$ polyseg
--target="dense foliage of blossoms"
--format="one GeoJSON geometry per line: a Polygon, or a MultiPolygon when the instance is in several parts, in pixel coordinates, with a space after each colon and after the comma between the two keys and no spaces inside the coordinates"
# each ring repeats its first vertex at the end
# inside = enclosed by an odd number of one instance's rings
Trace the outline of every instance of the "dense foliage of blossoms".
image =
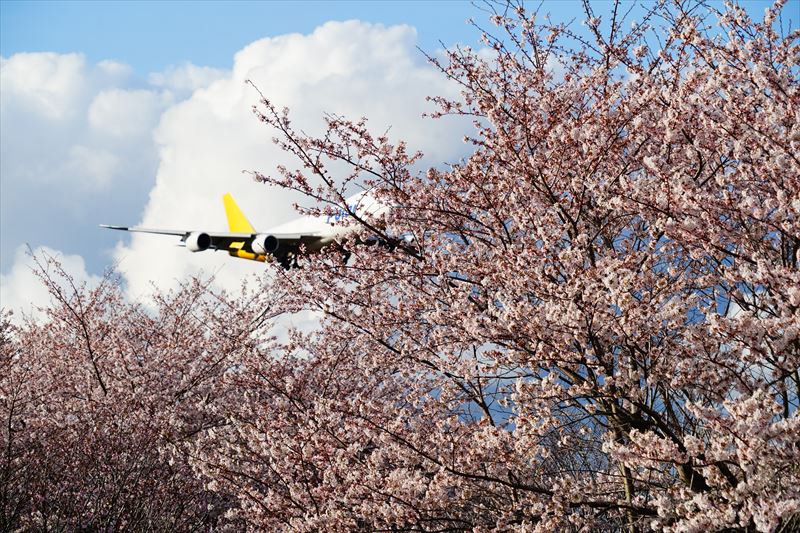
{"type": "Polygon", "coordinates": [[[240,528],[293,531],[631,531],[788,530],[800,521],[800,153],[799,33],[780,33],[780,2],[755,23],[736,5],[723,10],[683,4],[655,5],[630,31],[621,8],[605,23],[587,8],[588,41],[566,27],[535,23],[534,16],[512,5],[492,18],[503,36],[485,36],[490,53],[458,49],[436,65],[464,89],[458,102],[435,98],[441,113],[475,117],[472,155],[445,171],[412,172],[419,155],[368,132],[366,124],[329,116],[327,134],[315,139],[294,131],[287,115],[264,98],[254,112],[282,135],[278,142],[300,159],[301,169],[258,178],[350,212],[356,235],[340,247],[331,247],[235,299],[203,290],[197,283],[162,299],[155,315],[120,301],[114,284],[62,298],[45,325],[4,326],[0,381],[1,437],[9,447],[0,464],[0,519],[17,527],[131,527],[149,520],[150,528],[240,528]],[[359,216],[344,200],[360,184],[391,210],[379,218],[359,216]],[[319,317],[317,327],[270,336],[275,317],[303,312],[319,317]],[[361,245],[376,236],[383,245],[361,245]]]}
{"type": "Polygon", "coordinates": [[[247,302],[213,297],[200,283],[192,282],[176,293],[158,297],[155,312],[147,312],[139,305],[126,302],[118,282],[110,275],[95,289],[75,285],[53,257],[39,258],[39,273],[55,298],[43,322],[14,325],[5,313],[0,318],[0,440],[0,531],[183,531],[218,527],[221,515],[233,505],[234,497],[207,490],[206,482],[194,473],[185,456],[170,452],[183,440],[225,422],[209,415],[210,405],[227,400],[220,378],[231,366],[230,359],[248,347],[236,337],[247,337],[246,322],[237,327],[230,314],[247,320],[247,302]]]}

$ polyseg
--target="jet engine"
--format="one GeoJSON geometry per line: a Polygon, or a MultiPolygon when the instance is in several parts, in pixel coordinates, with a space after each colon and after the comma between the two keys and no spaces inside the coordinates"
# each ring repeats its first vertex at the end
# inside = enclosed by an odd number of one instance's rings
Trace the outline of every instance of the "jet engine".
{"type": "Polygon", "coordinates": [[[280,242],[274,235],[259,234],[252,240],[251,247],[254,252],[261,255],[273,254],[278,250],[280,242]]]}
{"type": "Polygon", "coordinates": [[[199,252],[208,249],[211,244],[211,239],[208,234],[201,232],[191,232],[185,240],[185,246],[192,252],[199,252]]]}

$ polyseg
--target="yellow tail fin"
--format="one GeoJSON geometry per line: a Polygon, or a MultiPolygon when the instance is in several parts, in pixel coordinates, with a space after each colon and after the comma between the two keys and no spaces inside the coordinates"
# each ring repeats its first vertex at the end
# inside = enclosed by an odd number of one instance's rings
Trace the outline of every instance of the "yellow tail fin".
{"type": "Polygon", "coordinates": [[[226,193],[223,197],[224,205],[229,226],[229,228],[232,233],[255,233],[255,230],[239,208],[230,193],[226,193]]]}

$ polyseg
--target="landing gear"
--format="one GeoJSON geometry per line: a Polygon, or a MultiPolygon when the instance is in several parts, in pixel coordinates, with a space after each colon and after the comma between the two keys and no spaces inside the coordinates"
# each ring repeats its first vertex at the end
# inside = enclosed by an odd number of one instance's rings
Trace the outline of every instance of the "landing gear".
{"type": "Polygon", "coordinates": [[[387,241],[379,237],[374,236],[370,236],[360,241],[360,243],[369,246],[380,246],[387,247],[387,241]]]}
{"type": "Polygon", "coordinates": [[[276,258],[277,262],[279,263],[284,270],[288,270],[299,267],[297,259],[297,255],[293,253],[290,253],[276,258]]]}

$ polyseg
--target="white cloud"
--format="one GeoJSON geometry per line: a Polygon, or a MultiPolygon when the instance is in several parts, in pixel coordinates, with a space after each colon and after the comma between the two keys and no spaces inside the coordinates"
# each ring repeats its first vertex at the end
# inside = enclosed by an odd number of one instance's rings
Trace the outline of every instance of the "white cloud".
{"type": "Polygon", "coordinates": [[[133,69],[128,65],[112,60],[101,60],[97,65],[100,70],[107,75],[113,78],[120,79],[125,79],[130,77],[133,73],[133,69]]]}
{"type": "MultiPolygon", "coordinates": [[[[457,95],[457,89],[428,65],[416,49],[416,30],[407,26],[386,27],[354,21],[325,23],[309,35],[294,34],[255,41],[236,54],[232,71],[166,111],[155,133],[160,157],[157,177],[141,222],[143,226],[185,229],[227,230],[220,196],[230,190],[256,228],[268,228],[295,216],[291,205],[297,198],[285,192],[254,183],[242,170],[258,170],[271,174],[278,163],[295,167],[298,163],[270,143],[275,133],[256,120],[250,111],[258,96],[244,81],[250,78],[273,103],[291,108],[294,127],[312,133],[322,133],[324,112],[355,118],[366,116],[373,131],[382,132],[391,127],[391,138],[408,140],[411,149],[421,149],[428,155],[420,167],[456,160],[466,150],[460,139],[468,124],[422,119],[421,114],[432,109],[424,98],[429,95],[457,95]]],[[[191,253],[174,247],[174,239],[149,235],[134,235],[129,245],[120,245],[114,254],[134,296],[149,293],[151,279],[165,287],[174,286],[176,281],[196,272],[215,273],[218,284],[235,289],[245,274],[265,270],[261,264],[233,259],[220,252],[191,253]]]]}
{"type": "Polygon", "coordinates": [[[88,119],[90,127],[102,134],[107,134],[119,138],[129,138],[150,133],[166,103],[171,103],[169,98],[149,90],[124,90],[116,88],[100,92],[93,99],[88,110],[88,119]]]}
{"type": "Polygon", "coordinates": [[[226,71],[209,67],[203,67],[194,65],[189,62],[179,66],[170,66],[163,72],[150,74],[148,79],[151,85],[167,89],[179,93],[194,92],[195,90],[208,87],[211,83],[228,75],[226,71]]]}
{"type": "MultiPolygon", "coordinates": [[[[26,246],[21,246],[16,251],[13,265],[8,274],[0,274],[0,307],[14,311],[14,319],[19,321],[25,314],[37,318],[43,315],[38,308],[49,306],[52,300],[48,290],[42,281],[34,272],[36,266],[33,258],[28,252],[26,246]]],[[[89,288],[98,285],[102,278],[88,274],[83,258],[78,255],[66,255],[59,251],[46,247],[40,247],[32,252],[44,264],[45,257],[51,257],[57,260],[65,272],[71,276],[76,286],[86,283],[89,288]]],[[[54,276],[53,281],[60,282],[63,287],[63,281],[54,276]]]]}
{"type": "Polygon", "coordinates": [[[75,112],[75,105],[87,81],[84,74],[85,68],[85,58],[79,54],[33,53],[21,53],[0,61],[0,91],[3,95],[1,110],[6,112],[6,102],[12,102],[16,105],[24,106],[28,112],[38,114],[50,119],[61,120],[71,117],[75,112]]]}
{"type": "Polygon", "coordinates": [[[69,150],[69,159],[66,161],[65,168],[75,173],[82,173],[87,178],[84,182],[96,187],[107,187],[110,183],[119,166],[119,158],[107,150],[95,149],[80,145],[73,145],[69,150]]]}
{"type": "Polygon", "coordinates": [[[100,271],[109,261],[108,252],[116,241],[98,229],[96,225],[117,216],[138,217],[154,180],[157,154],[152,135],[163,109],[173,103],[172,96],[159,89],[141,89],[129,66],[111,60],[89,65],[81,54],[22,53],[0,59],[0,210],[0,257],[3,273],[10,269],[15,251],[20,244],[46,245],[71,253],[82,253],[94,271],[100,271]]]}

